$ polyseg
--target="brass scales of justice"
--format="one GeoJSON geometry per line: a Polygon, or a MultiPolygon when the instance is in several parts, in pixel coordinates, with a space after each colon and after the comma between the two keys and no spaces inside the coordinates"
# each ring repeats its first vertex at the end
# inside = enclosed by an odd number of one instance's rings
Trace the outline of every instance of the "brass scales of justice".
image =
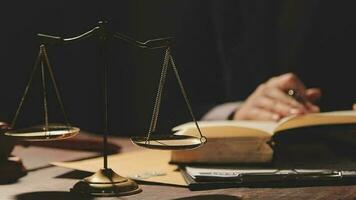
{"type": "Polygon", "coordinates": [[[42,34],[37,35],[41,42],[40,49],[29,79],[22,97],[11,124],[12,129],[4,133],[7,136],[22,140],[33,141],[40,141],[61,140],[69,138],[78,134],[80,129],[71,125],[67,116],[54,74],[53,68],[49,61],[47,53],[46,46],[57,45],[66,45],[78,42],[86,39],[90,37],[95,37],[100,41],[102,53],[102,61],[104,73],[104,120],[105,126],[103,132],[103,146],[102,150],[103,160],[103,168],[92,175],[76,183],[70,191],[86,195],[101,196],[115,196],[130,195],[138,193],[142,191],[140,187],[132,180],[121,176],[108,167],[107,150],[107,144],[109,129],[108,124],[109,120],[108,113],[108,65],[105,59],[105,55],[108,42],[114,39],[119,39],[131,45],[144,49],[154,50],[155,49],[165,49],[164,59],[150,124],[148,132],[145,136],[131,138],[132,142],[140,147],[163,150],[186,150],[198,148],[208,141],[202,134],[193,112],[186,92],[184,88],[177,69],[171,54],[171,37],[148,40],[145,42],[139,42],[123,34],[115,32],[110,32],[107,27],[108,21],[100,21],[96,27],[80,35],[70,38],[65,38],[42,34]],[[193,136],[168,134],[157,134],[156,127],[159,115],[162,93],[164,87],[169,64],[171,65],[190,115],[199,133],[197,137],[193,136]],[[42,86],[44,122],[42,125],[33,126],[28,128],[16,129],[16,123],[22,108],[35,74],[40,67],[42,86]],[[65,121],[64,124],[49,123],[47,93],[47,75],[53,86],[55,94],[65,121]]]}

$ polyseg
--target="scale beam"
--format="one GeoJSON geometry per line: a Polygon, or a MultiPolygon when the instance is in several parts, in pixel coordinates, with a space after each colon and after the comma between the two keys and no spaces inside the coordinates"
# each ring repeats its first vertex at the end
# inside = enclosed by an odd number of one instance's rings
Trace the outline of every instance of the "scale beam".
{"type": "MultiPolygon", "coordinates": [[[[58,45],[62,44],[64,45],[73,43],[92,37],[96,37],[102,41],[103,49],[106,50],[108,39],[117,39],[125,42],[133,46],[145,49],[166,49],[166,53],[162,70],[160,83],[153,112],[150,128],[148,132],[148,136],[143,138],[139,137],[132,138],[133,143],[143,147],[149,148],[173,150],[180,149],[189,149],[196,148],[206,143],[206,139],[202,134],[198,124],[195,118],[187,95],[182,83],[170,52],[172,42],[174,38],[172,37],[168,37],[152,39],[142,42],[136,40],[124,34],[116,32],[109,32],[107,26],[108,22],[104,21],[100,21],[97,26],[90,30],[75,37],[67,38],[43,34],[37,34],[42,43],[53,45],[58,45]],[[155,136],[156,139],[151,138],[151,133],[155,131],[161,101],[161,97],[169,62],[171,63],[173,70],[178,82],[190,114],[195,123],[200,135],[200,138],[175,136],[167,136],[163,135],[159,136],[155,136]]],[[[106,151],[108,127],[107,114],[108,110],[107,95],[107,82],[104,90],[105,94],[105,114],[105,128],[103,136],[103,146],[104,169],[107,169],[107,156],[106,151]]],[[[103,58],[105,76],[107,76],[107,64],[103,58]]]]}
{"type": "Polygon", "coordinates": [[[77,36],[69,38],[64,38],[62,37],[39,33],[37,36],[42,44],[49,45],[65,45],[77,42],[92,37],[97,37],[100,39],[108,39],[112,38],[120,40],[137,47],[145,49],[157,49],[166,48],[170,46],[174,38],[172,37],[168,37],[152,39],[142,42],[136,40],[124,34],[118,32],[110,33],[107,29],[107,22],[103,21],[99,21],[99,25],[88,31],[77,36]]]}

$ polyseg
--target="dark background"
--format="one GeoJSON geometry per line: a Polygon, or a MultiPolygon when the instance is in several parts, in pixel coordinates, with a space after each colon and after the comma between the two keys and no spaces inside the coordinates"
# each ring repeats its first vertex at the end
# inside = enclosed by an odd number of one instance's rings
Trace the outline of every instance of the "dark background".
{"type": "MultiPolygon", "coordinates": [[[[119,1],[41,1],[9,1],[1,6],[2,29],[0,37],[2,42],[0,46],[2,77],[1,119],[10,122],[13,117],[28,80],[39,49],[39,42],[36,37],[36,33],[42,33],[67,37],[73,37],[93,28],[99,20],[109,20],[111,30],[123,33],[141,41],[150,39],[175,35],[177,21],[177,13],[181,12],[178,1],[167,2],[162,0],[149,2],[141,0],[119,1]]],[[[113,132],[123,135],[134,135],[143,134],[147,131],[152,110],[164,54],[164,50],[141,50],[119,41],[109,44],[109,92],[110,126],[113,132]]],[[[65,108],[71,122],[85,130],[100,133],[103,128],[103,68],[100,59],[99,43],[93,38],[68,46],[62,46],[48,47],[49,59],[54,68],[64,102],[65,108]]],[[[43,122],[43,112],[40,79],[40,71],[38,71],[17,123],[18,128],[43,122]]],[[[179,110],[185,109],[182,99],[179,95],[170,99],[179,103],[170,102],[169,98],[164,99],[163,106],[167,110],[160,121],[161,127],[166,130],[173,125],[183,122],[182,119],[188,116],[186,110],[179,115],[179,110]],[[180,115],[185,115],[176,122],[175,117],[180,115]]],[[[49,91],[50,122],[64,121],[58,106],[53,91],[49,91]]],[[[166,89],[173,93],[178,92],[175,82],[166,89]]]]}
{"type": "MultiPolygon", "coordinates": [[[[195,113],[199,117],[211,107],[226,101],[244,100],[257,85],[276,75],[287,72],[294,72],[303,80],[308,87],[320,87],[323,92],[323,97],[319,104],[323,110],[348,109],[356,99],[354,71],[355,61],[354,51],[355,41],[355,13],[352,1],[298,1],[286,0],[260,1],[256,0],[244,1],[198,1],[178,0],[172,1],[158,0],[150,1],[138,0],[116,1],[41,1],[10,1],[2,4],[0,10],[2,22],[0,34],[0,64],[2,77],[0,83],[2,90],[0,119],[6,121],[11,121],[22,95],[39,48],[39,43],[36,37],[37,32],[66,37],[73,37],[94,27],[99,20],[108,20],[112,29],[142,41],[158,37],[175,36],[173,54],[192,102],[195,113]]],[[[113,133],[123,135],[139,135],[147,132],[163,57],[163,50],[141,50],[116,40],[109,45],[110,82],[109,86],[110,104],[110,126],[113,133]]],[[[85,130],[100,133],[103,127],[102,78],[103,74],[99,54],[99,44],[94,38],[86,41],[68,46],[48,47],[49,57],[54,68],[66,109],[71,122],[85,130]]],[[[190,119],[171,70],[162,105],[162,113],[158,127],[164,131],[190,119]]],[[[41,123],[43,119],[40,84],[40,77],[37,76],[20,116],[18,126],[25,126],[41,123]]],[[[63,120],[52,91],[50,95],[50,121],[55,122],[63,120]]]]}

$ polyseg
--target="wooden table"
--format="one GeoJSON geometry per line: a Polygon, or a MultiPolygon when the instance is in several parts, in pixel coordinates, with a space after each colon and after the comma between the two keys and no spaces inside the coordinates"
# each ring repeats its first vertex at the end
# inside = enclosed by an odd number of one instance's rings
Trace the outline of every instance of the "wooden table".
{"type": "MultiPolygon", "coordinates": [[[[47,163],[54,161],[61,161],[77,159],[96,156],[100,154],[94,152],[76,151],[33,146],[27,147],[17,146],[12,154],[20,156],[29,171],[27,176],[23,177],[16,183],[5,185],[0,185],[0,200],[36,200],[81,199],[69,193],[69,189],[80,179],[89,175],[88,173],[52,166],[47,163]]],[[[163,200],[168,199],[193,200],[226,200],[249,199],[349,199],[356,199],[356,186],[332,186],[310,187],[288,188],[235,188],[214,190],[198,191],[191,191],[187,188],[161,185],[147,184],[139,184],[144,192],[130,196],[106,198],[82,198],[85,199],[128,199],[163,200]]],[[[132,151],[138,149],[126,138],[111,138],[110,141],[119,144],[123,147],[122,152],[132,151]]]]}

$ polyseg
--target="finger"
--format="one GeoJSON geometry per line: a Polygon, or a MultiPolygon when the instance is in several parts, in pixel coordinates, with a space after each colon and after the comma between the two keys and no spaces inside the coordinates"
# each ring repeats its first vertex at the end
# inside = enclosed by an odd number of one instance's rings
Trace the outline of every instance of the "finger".
{"type": "Polygon", "coordinates": [[[305,95],[308,100],[308,101],[313,102],[314,102],[320,98],[322,94],[320,89],[318,88],[309,88],[311,89],[307,89],[305,93],[305,95]]]}
{"type": "Polygon", "coordinates": [[[302,110],[296,108],[277,100],[270,98],[266,97],[262,97],[256,102],[256,106],[264,110],[270,111],[270,112],[278,114],[278,115],[283,117],[295,114],[301,114],[305,112],[306,111],[302,110]]]}
{"type": "Polygon", "coordinates": [[[306,111],[305,110],[305,108],[303,104],[299,102],[295,99],[288,95],[284,92],[279,89],[275,88],[271,88],[269,92],[265,93],[267,94],[265,95],[277,101],[280,101],[295,108],[296,109],[300,110],[302,112],[306,111]]]}
{"type": "Polygon", "coordinates": [[[287,73],[276,77],[275,77],[271,79],[266,83],[269,84],[269,85],[277,87],[283,91],[286,91],[290,89],[294,89],[298,91],[300,94],[304,95],[306,89],[303,83],[295,74],[291,73],[287,73]]]}
{"type": "Polygon", "coordinates": [[[309,102],[306,102],[305,105],[308,110],[308,112],[317,113],[315,112],[320,112],[320,108],[316,105],[309,102]]]}
{"type": "Polygon", "coordinates": [[[302,111],[306,111],[306,110],[303,104],[299,102],[295,99],[288,95],[283,91],[275,86],[266,84],[261,84],[250,97],[248,100],[252,98],[255,99],[257,99],[261,97],[262,96],[266,96],[270,98],[274,99],[277,101],[281,101],[292,106],[293,106],[302,111]]]}
{"type": "Polygon", "coordinates": [[[356,103],[354,103],[353,106],[353,110],[355,110],[356,112],[356,103]]]}
{"type": "Polygon", "coordinates": [[[253,109],[252,107],[247,117],[249,119],[260,120],[273,121],[277,121],[281,119],[281,116],[275,113],[260,108],[254,107],[253,109]]]}

